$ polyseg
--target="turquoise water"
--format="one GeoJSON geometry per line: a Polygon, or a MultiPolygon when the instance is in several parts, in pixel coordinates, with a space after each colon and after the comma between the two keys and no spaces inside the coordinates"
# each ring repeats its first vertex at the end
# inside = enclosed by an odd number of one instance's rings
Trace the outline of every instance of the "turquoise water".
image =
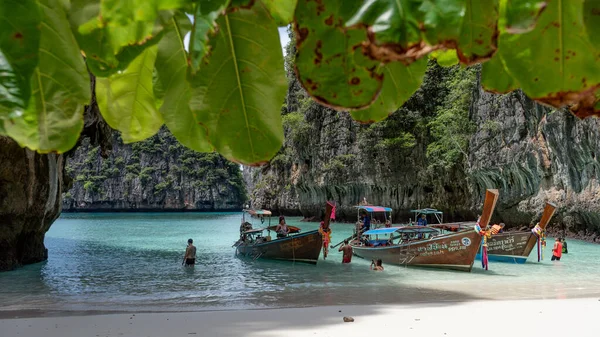
{"type": "MultiPolygon", "coordinates": [[[[483,271],[478,260],[472,273],[386,266],[385,273],[369,271],[369,262],[355,257],[351,265],[341,265],[341,253],[333,250],[326,261],[320,260],[316,266],[296,263],[235,258],[233,245],[239,234],[240,213],[105,213],[101,214],[63,214],[46,235],[46,245],[49,250],[49,261],[0,274],[0,310],[84,311],[89,310],[134,310],[138,311],[209,310],[355,304],[378,304],[465,300],[485,298],[521,299],[526,298],[563,298],[589,296],[600,296],[600,246],[573,240],[568,241],[569,251],[560,262],[550,262],[550,247],[546,248],[545,260],[537,264],[535,249],[526,264],[520,265],[490,262],[490,271],[483,271]],[[181,263],[187,240],[192,237],[198,249],[198,264],[193,268],[182,268],[181,263]]],[[[336,243],[351,234],[352,224],[332,224],[332,242],[336,243]]],[[[316,229],[319,224],[299,222],[300,218],[288,218],[288,223],[306,230],[316,229]]]]}

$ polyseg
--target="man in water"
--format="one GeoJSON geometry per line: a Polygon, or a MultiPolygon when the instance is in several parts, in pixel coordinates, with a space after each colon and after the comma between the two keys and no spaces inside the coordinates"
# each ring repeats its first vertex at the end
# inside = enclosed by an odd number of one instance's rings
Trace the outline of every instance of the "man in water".
{"type": "Polygon", "coordinates": [[[422,213],[421,218],[418,219],[417,224],[419,226],[427,226],[427,223],[426,216],[427,215],[423,214],[422,213]]]}
{"type": "Polygon", "coordinates": [[[352,258],[353,252],[353,251],[352,247],[348,244],[348,240],[344,240],[344,244],[337,250],[343,252],[343,259],[342,263],[350,263],[352,258]]]}
{"type": "Polygon", "coordinates": [[[185,264],[185,266],[194,266],[195,262],[196,254],[196,248],[193,244],[193,241],[190,237],[190,239],[188,239],[188,246],[187,246],[184,258],[184,262],[182,264],[186,263],[185,264]]]}
{"type": "Polygon", "coordinates": [[[566,238],[561,238],[562,246],[562,253],[567,254],[568,252],[567,243],[565,239],[566,238]]]}
{"type": "Polygon", "coordinates": [[[553,255],[551,259],[551,261],[560,261],[562,254],[562,250],[563,246],[560,239],[559,237],[555,238],[555,242],[552,251],[553,251],[553,255]]]}

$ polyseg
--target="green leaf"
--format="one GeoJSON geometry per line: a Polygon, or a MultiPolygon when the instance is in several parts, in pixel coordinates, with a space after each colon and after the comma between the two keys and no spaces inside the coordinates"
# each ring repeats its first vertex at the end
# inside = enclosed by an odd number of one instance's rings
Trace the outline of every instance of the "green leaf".
{"type": "Polygon", "coordinates": [[[596,46],[591,43],[583,23],[583,0],[556,0],[548,3],[547,7],[540,16],[536,27],[530,32],[516,35],[504,33],[499,37],[499,52],[505,66],[508,71],[528,96],[541,102],[557,107],[589,100],[585,97],[592,96],[596,87],[600,85],[600,54],[596,46]]]}
{"type": "Polygon", "coordinates": [[[198,71],[204,58],[209,58],[212,49],[210,37],[214,35],[217,28],[216,21],[221,15],[225,14],[226,9],[229,4],[230,0],[217,0],[209,1],[197,0],[194,16],[194,21],[191,32],[190,43],[189,64],[190,62],[193,74],[198,71]]]}
{"type": "Polygon", "coordinates": [[[584,0],[584,6],[583,10],[584,22],[587,34],[591,41],[593,45],[597,46],[597,50],[600,45],[600,0],[584,0]]]}
{"type": "Polygon", "coordinates": [[[0,133],[4,133],[2,129],[3,121],[9,119],[9,115],[21,115],[28,105],[31,94],[31,85],[30,80],[33,73],[38,64],[38,51],[39,47],[41,14],[37,3],[33,0],[20,1],[14,0],[0,1],[0,49],[0,133]]]}
{"type": "Polygon", "coordinates": [[[154,65],[157,53],[157,45],[144,50],[139,56],[132,61],[127,69],[109,77],[96,79],[96,96],[99,108],[105,120],[112,128],[120,131],[124,143],[128,143],[142,140],[152,136],[159,130],[163,123],[162,117],[156,107],[156,101],[154,96],[152,82],[154,65]]]}
{"type": "Polygon", "coordinates": [[[257,3],[251,10],[240,9],[218,19],[219,31],[215,39],[215,48],[208,64],[204,65],[193,79],[191,109],[208,129],[211,143],[227,159],[249,165],[263,164],[275,155],[280,148],[283,140],[283,132],[280,111],[285,95],[287,83],[283,67],[283,58],[277,26],[261,4],[257,3]]]}
{"type": "Polygon", "coordinates": [[[437,49],[456,49],[461,63],[466,64],[471,64],[489,59],[495,52],[497,48],[499,9],[498,0],[363,0],[360,7],[346,23],[347,27],[367,27],[370,33],[369,37],[363,44],[363,51],[372,58],[383,62],[396,61],[413,61],[437,49]]]}
{"type": "Polygon", "coordinates": [[[180,143],[194,150],[202,152],[208,152],[214,150],[208,140],[208,129],[192,111],[190,107],[191,93],[190,85],[186,78],[188,67],[183,41],[186,31],[184,27],[186,18],[177,19],[173,18],[158,46],[158,53],[156,61],[156,69],[160,85],[166,89],[160,110],[165,120],[165,124],[180,143]]]}
{"type": "Polygon", "coordinates": [[[546,7],[547,5],[547,1],[541,0],[503,0],[506,2],[505,19],[506,31],[513,34],[519,34],[526,33],[534,29],[537,21],[539,17],[546,7]]]}
{"type": "Polygon", "coordinates": [[[448,49],[446,50],[437,50],[429,54],[429,58],[434,59],[435,59],[437,63],[441,66],[446,67],[454,66],[454,65],[458,64],[459,60],[455,49],[448,49]]]}
{"type": "Polygon", "coordinates": [[[346,27],[360,27],[366,25],[373,33],[373,37],[369,42],[366,52],[374,58],[385,62],[394,61],[412,61],[429,53],[433,48],[424,43],[422,28],[424,17],[423,12],[420,11],[421,1],[405,0],[363,0],[361,5],[345,23],[346,27]]]}
{"type": "Polygon", "coordinates": [[[465,16],[462,21],[462,25],[457,42],[457,54],[462,64],[471,64],[480,62],[491,58],[497,49],[498,26],[499,14],[499,0],[468,0],[466,3],[466,11],[465,16]]]}
{"type": "Polygon", "coordinates": [[[293,21],[294,13],[298,0],[262,0],[262,2],[265,6],[271,15],[279,26],[285,26],[289,24],[293,21]]]}
{"type": "Polygon", "coordinates": [[[499,52],[490,61],[483,63],[482,70],[481,81],[484,89],[491,92],[502,94],[515,90],[519,88],[518,82],[512,77],[504,65],[504,63],[499,52]]]}
{"type": "Polygon", "coordinates": [[[90,70],[97,76],[106,77],[125,69],[131,61],[147,48],[157,43],[160,39],[164,21],[168,22],[172,14],[170,10],[182,7],[186,4],[187,0],[131,0],[127,1],[117,0],[71,0],[70,19],[73,31],[81,47],[85,52],[90,70]]]}
{"type": "Polygon", "coordinates": [[[390,63],[384,66],[384,78],[383,87],[379,96],[372,105],[365,109],[351,112],[352,117],[356,120],[363,123],[371,123],[383,120],[392,113],[399,109],[412,95],[421,85],[427,66],[427,58],[422,58],[413,63],[409,67],[399,62],[390,63]]]}
{"type": "Polygon", "coordinates": [[[297,52],[295,64],[299,80],[308,93],[319,103],[338,109],[359,109],[370,105],[376,98],[382,86],[383,78],[382,74],[377,72],[377,67],[379,63],[363,55],[361,47],[362,41],[367,40],[367,35],[365,30],[361,28],[347,28],[343,26],[353,9],[351,5],[341,0],[333,0],[322,3],[306,0],[300,0],[296,9],[295,22],[297,52]]]}
{"type": "Polygon", "coordinates": [[[15,140],[22,146],[44,153],[53,151],[61,153],[71,149],[75,144],[83,127],[83,113],[84,105],[90,102],[91,97],[90,88],[90,79],[76,42],[70,29],[64,8],[58,0],[37,0],[41,11],[41,16],[39,54],[39,62],[31,77],[31,91],[32,95],[26,110],[21,113],[13,114],[4,126],[6,134],[15,140]]]}

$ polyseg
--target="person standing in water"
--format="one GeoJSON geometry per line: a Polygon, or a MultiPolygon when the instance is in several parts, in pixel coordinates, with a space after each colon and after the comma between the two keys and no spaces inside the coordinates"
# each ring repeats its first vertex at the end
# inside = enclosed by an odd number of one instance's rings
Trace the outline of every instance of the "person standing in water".
{"type": "Polygon", "coordinates": [[[371,263],[370,269],[376,271],[383,271],[384,269],[384,267],[382,265],[382,260],[380,259],[376,260],[378,261],[372,260],[371,263]]]}
{"type": "Polygon", "coordinates": [[[565,239],[566,238],[561,238],[562,246],[562,253],[567,254],[568,252],[567,243],[565,239]]]}
{"type": "Polygon", "coordinates": [[[555,242],[552,250],[553,252],[553,257],[552,255],[551,261],[560,261],[562,254],[562,250],[563,246],[561,241],[560,238],[555,238],[555,242]]]}
{"type": "Polygon", "coordinates": [[[185,262],[185,266],[193,266],[195,265],[196,253],[196,248],[193,244],[193,240],[191,238],[189,239],[188,240],[188,245],[185,252],[184,261],[182,262],[182,266],[185,262]]]}
{"type": "Polygon", "coordinates": [[[343,264],[348,263],[350,263],[352,258],[353,252],[353,251],[352,247],[348,244],[348,240],[344,240],[344,244],[337,250],[343,252],[343,258],[342,262],[343,264]]]}

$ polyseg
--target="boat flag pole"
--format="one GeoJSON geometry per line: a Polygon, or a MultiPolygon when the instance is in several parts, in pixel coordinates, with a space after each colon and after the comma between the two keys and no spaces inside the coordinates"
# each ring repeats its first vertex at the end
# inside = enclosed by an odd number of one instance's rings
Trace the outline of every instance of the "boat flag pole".
{"type": "Polygon", "coordinates": [[[499,193],[497,189],[487,189],[486,192],[486,198],[485,196],[483,211],[479,219],[478,224],[479,228],[479,232],[482,236],[482,267],[488,270],[487,237],[492,234],[487,229],[496,205],[498,198],[499,193]]]}
{"type": "Polygon", "coordinates": [[[543,249],[546,245],[545,234],[545,230],[550,220],[554,214],[556,209],[556,205],[552,203],[547,202],[545,207],[541,218],[539,223],[532,229],[533,234],[537,235],[537,241],[538,263],[543,259],[543,249]]]}

